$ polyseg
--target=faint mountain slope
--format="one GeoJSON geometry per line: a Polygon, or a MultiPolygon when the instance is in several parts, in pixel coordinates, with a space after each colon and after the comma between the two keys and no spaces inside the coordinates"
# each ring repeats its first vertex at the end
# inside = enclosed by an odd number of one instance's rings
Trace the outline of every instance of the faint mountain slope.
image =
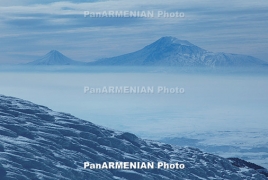
{"type": "Polygon", "coordinates": [[[54,50],[52,50],[44,56],[39,59],[36,60],[29,63],[26,64],[28,65],[81,65],[85,64],[83,62],[75,61],[67,57],[58,51],[54,50]]]}
{"type": "Polygon", "coordinates": [[[211,179],[224,180],[222,179],[243,180],[265,180],[265,176],[250,168],[246,169],[233,166],[229,160],[213,155],[202,152],[194,148],[182,148],[147,140],[143,140],[130,133],[117,132],[91,123],[77,118],[68,114],[55,112],[45,107],[34,104],[30,102],[15,98],[0,95],[0,180],[35,180],[39,179],[50,180],[83,180],[87,179],[100,180],[118,179],[141,180],[161,180],[159,179],[174,180],[190,179],[192,180],[211,179]],[[124,170],[120,169],[114,170],[99,170],[83,169],[83,162],[88,161],[92,163],[115,162],[121,161],[126,162],[158,162],[162,161],[172,163],[184,163],[186,168],[182,170],[162,169],[141,170],[137,169],[124,170]]]}
{"type": "Polygon", "coordinates": [[[162,37],[160,39],[138,51],[131,53],[115,57],[102,59],[87,64],[92,65],[106,65],[145,66],[187,66],[210,67],[233,66],[261,66],[267,62],[265,62],[253,57],[244,55],[221,53],[213,53],[203,49],[185,40],[180,40],[174,37],[162,37]]]}

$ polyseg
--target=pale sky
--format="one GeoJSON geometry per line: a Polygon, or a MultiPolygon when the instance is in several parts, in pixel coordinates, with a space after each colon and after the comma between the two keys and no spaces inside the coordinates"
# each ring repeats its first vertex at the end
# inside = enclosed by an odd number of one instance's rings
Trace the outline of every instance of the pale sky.
{"type": "Polygon", "coordinates": [[[164,36],[173,36],[183,40],[187,40],[196,45],[204,49],[214,52],[221,52],[243,54],[250,55],[268,61],[268,0],[253,1],[245,0],[205,0],[201,2],[200,0],[150,0],[146,1],[136,0],[137,1],[129,0],[93,0],[89,1],[83,0],[59,1],[47,0],[33,0],[1,0],[0,5],[0,64],[12,64],[29,62],[34,60],[54,49],[77,61],[92,61],[100,58],[116,56],[138,50],[164,36]],[[96,12],[111,11],[149,11],[184,12],[185,18],[159,18],[156,16],[153,18],[84,18],[84,11],[96,12]]]}

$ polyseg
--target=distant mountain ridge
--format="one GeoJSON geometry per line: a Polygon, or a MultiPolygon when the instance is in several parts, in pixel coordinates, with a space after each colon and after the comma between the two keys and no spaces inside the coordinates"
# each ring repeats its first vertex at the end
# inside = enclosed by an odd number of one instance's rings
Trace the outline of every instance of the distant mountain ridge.
{"type": "Polygon", "coordinates": [[[26,64],[28,65],[81,65],[85,64],[83,62],[75,61],[67,57],[58,51],[56,50],[52,50],[44,56],[39,59],[36,60],[29,63],[26,64]]]}
{"type": "Polygon", "coordinates": [[[90,65],[104,65],[111,66],[109,65],[119,66],[123,65],[124,66],[178,66],[185,67],[183,66],[194,67],[222,67],[245,66],[258,66],[267,65],[266,62],[251,56],[235,54],[221,53],[216,53],[210,52],[199,47],[185,40],[180,40],[174,37],[167,36],[169,37],[163,37],[151,44],[147,46],[140,50],[127,54],[110,58],[101,59],[94,62],[87,63],[90,65]]]}
{"type": "Polygon", "coordinates": [[[101,59],[93,62],[85,62],[75,61],[67,57],[58,51],[56,50],[52,50],[44,56],[39,59],[26,64],[29,65],[74,65],[109,66],[166,66],[189,67],[241,67],[268,66],[268,63],[257,58],[250,56],[237,54],[223,53],[214,53],[201,48],[185,40],[180,40],[174,37],[168,36],[167,37],[163,37],[139,50],[134,52],[114,57],[101,59]]]}

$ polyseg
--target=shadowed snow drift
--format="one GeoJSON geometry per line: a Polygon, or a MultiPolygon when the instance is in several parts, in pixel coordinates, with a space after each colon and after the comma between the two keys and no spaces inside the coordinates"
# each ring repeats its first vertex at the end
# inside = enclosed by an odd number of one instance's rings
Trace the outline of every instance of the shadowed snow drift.
{"type": "Polygon", "coordinates": [[[141,139],[130,133],[116,131],[101,127],[87,121],[79,119],[69,114],[63,113],[55,112],[43,106],[37,105],[27,101],[15,98],[0,95],[0,179],[4,180],[105,180],[115,179],[128,180],[165,180],[176,179],[180,180],[187,179],[194,180],[203,179],[215,179],[219,180],[223,179],[240,180],[264,180],[266,177],[253,169],[244,167],[242,168],[235,166],[228,160],[214,155],[205,153],[195,148],[182,148],[158,142],[141,139]],[[185,169],[134,169],[129,170],[117,169],[84,169],[83,164],[86,161],[93,163],[112,162],[160,162],[175,163],[177,162],[185,164],[185,169]]]}

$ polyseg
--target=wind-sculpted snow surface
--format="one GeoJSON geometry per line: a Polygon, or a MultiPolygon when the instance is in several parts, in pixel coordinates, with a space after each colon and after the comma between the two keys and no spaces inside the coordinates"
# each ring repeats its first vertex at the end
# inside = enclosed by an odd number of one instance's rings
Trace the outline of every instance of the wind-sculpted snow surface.
{"type": "Polygon", "coordinates": [[[241,168],[232,165],[229,160],[213,155],[205,153],[193,148],[181,148],[165,144],[147,140],[143,140],[130,133],[119,132],[107,129],[77,118],[68,114],[55,112],[45,107],[34,104],[30,102],[11,97],[0,96],[0,180],[35,180],[39,179],[46,180],[89,180],[129,179],[138,180],[179,179],[187,179],[191,180],[200,179],[205,179],[258,180],[266,179],[266,177],[251,169],[241,168]],[[129,170],[117,169],[84,169],[83,164],[86,161],[93,163],[112,162],[162,162],[175,163],[177,162],[185,164],[185,169],[134,169],[129,170]]]}

